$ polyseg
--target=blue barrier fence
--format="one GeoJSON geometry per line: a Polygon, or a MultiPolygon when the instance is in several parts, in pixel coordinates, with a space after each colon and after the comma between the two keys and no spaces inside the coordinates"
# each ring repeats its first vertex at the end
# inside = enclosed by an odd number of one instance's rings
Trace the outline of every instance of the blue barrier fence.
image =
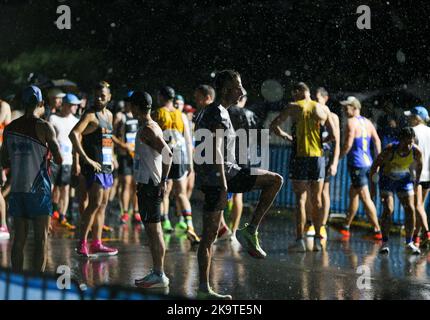
{"type": "MultiPolygon", "coordinates": [[[[293,208],[295,205],[295,197],[292,188],[291,182],[288,178],[288,173],[291,151],[291,146],[281,146],[271,145],[270,150],[270,170],[271,170],[280,174],[284,177],[284,184],[274,203],[275,207],[286,208],[293,208]]],[[[342,213],[346,213],[347,211],[349,200],[349,195],[350,179],[347,168],[346,157],[339,162],[337,177],[332,178],[330,187],[331,203],[331,212],[342,213]]],[[[404,212],[396,196],[395,198],[395,209],[393,219],[394,223],[399,224],[404,224],[404,212]]],[[[258,198],[258,192],[252,192],[245,195],[245,200],[252,203],[256,202],[258,198]]],[[[378,216],[380,216],[382,212],[382,207],[378,192],[377,200],[375,204],[377,208],[378,216]]],[[[357,216],[364,219],[365,213],[361,202],[357,216]]],[[[429,199],[426,204],[426,208],[428,207],[429,199]]]]}

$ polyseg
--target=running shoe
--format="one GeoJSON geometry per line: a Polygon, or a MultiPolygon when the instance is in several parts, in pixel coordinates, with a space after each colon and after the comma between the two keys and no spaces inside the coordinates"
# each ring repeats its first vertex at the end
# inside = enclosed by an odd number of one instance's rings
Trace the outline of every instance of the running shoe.
{"type": "Polygon", "coordinates": [[[314,243],[313,250],[315,252],[323,251],[323,247],[321,242],[322,238],[318,237],[315,237],[314,239],[314,243]]]}
{"type": "Polygon", "coordinates": [[[383,239],[382,232],[380,231],[374,231],[373,236],[373,240],[378,240],[378,241],[383,239]]]}
{"type": "Polygon", "coordinates": [[[133,216],[133,223],[142,224],[142,220],[141,216],[139,212],[135,212],[133,216]]]}
{"type": "Polygon", "coordinates": [[[69,230],[75,230],[76,228],[77,227],[68,222],[65,216],[61,216],[60,218],[60,222],[61,226],[62,226],[68,229],[69,230]]]}
{"type": "Polygon", "coordinates": [[[109,226],[105,225],[103,227],[103,231],[106,232],[111,233],[109,232],[113,232],[113,228],[109,226]]]}
{"type": "Polygon", "coordinates": [[[161,276],[152,270],[151,270],[149,274],[147,274],[144,278],[138,279],[135,280],[135,285],[140,288],[150,289],[153,288],[165,288],[169,286],[169,280],[165,274],[163,273],[161,276]]]}
{"type": "Polygon", "coordinates": [[[129,217],[128,213],[124,213],[121,217],[120,219],[120,223],[122,224],[126,224],[128,222],[129,218],[129,217]]]}
{"type": "Polygon", "coordinates": [[[389,252],[390,250],[387,242],[384,242],[382,245],[380,250],[379,251],[380,254],[389,254],[389,252]]]}
{"type": "Polygon", "coordinates": [[[52,217],[53,219],[58,220],[60,217],[60,215],[58,211],[54,211],[52,217]]]}
{"type": "Polygon", "coordinates": [[[422,252],[420,250],[419,248],[415,246],[413,242],[411,242],[406,245],[406,252],[411,254],[418,255],[422,252]]]}
{"type": "Polygon", "coordinates": [[[175,225],[175,229],[180,230],[185,230],[183,231],[187,230],[187,226],[188,227],[186,223],[187,222],[182,221],[180,222],[179,222],[175,225]]]}
{"type": "Polygon", "coordinates": [[[198,235],[195,232],[194,228],[190,227],[189,227],[186,232],[187,238],[191,241],[192,245],[200,243],[200,239],[198,235]]]}
{"type": "Polygon", "coordinates": [[[90,247],[90,254],[96,255],[100,257],[105,256],[114,256],[118,254],[118,250],[117,249],[108,247],[100,243],[101,244],[95,245],[92,244],[90,247]]]}
{"type": "Polygon", "coordinates": [[[321,226],[320,231],[320,236],[325,239],[327,239],[328,235],[327,233],[327,229],[326,226],[321,226]]]}
{"type": "Polygon", "coordinates": [[[232,300],[232,296],[230,295],[224,295],[214,292],[210,287],[208,291],[206,291],[198,290],[196,299],[197,298],[199,300],[232,300]]]}
{"type": "Polygon", "coordinates": [[[421,238],[418,236],[413,236],[413,243],[414,243],[416,247],[423,247],[424,243],[426,241],[425,239],[421,245],[421,238]]]}
{"type": "Polygon", "coordinates": [[[347,227],[343,226],[340,231],[341,234],[345,237],[350,237],[351,233],[350,234],[350,229],[347,227]]]}
{"type": "Polygon", "coordinates": [[[89,252],[88,248],[87,243],[86,241],[79,241],[77,246],[75,250],[76,251],[78,255],[89,258],[89,252]]]}
{"type": "Polygon", "coordinates": [[[311,237],[315,235],[315,229],[313,224],[306,224],[305,229],[305,234],[307,237],[311,237]]]}
{"type": "Polygon", "coordinates": [[[300,252],[304,253],[308,250],[306,250],[306,245],[304,239],[297,239],[294,245],[290,246],[288,249],[288,251],[296,252],[300,252]]]}
{"type": "Polygon", "coordinates": [[[173,228],[171,224],[170,220],[164,220],[166,221],[162,221],[162,228],[164,232],[173,232],[173,228]]]}
{"type": "Polygon", "coordinates": [[[236,237],[239,242],[241,245],[252,257],[262,259],[266,257],[267,255],[259,245],[258,232],[253,233],[252,235],[248,230],[248,224],[245,224],[245,227],[236,231],[236,237]]]}
{"type": "Polygon", "coordinates": [[[222,241],[229,240],[231,238],[232,234],[231,230],[226,226],[225,226],[218,231],[217,237],[216,241],[222,241]]]}
{"type": "Polygon", "coordinates": [[[0,227],[0,240],[6,240],[10,239],[10,234],[8,229],[7,226],[3,226],[5,227],[0,227]]]}

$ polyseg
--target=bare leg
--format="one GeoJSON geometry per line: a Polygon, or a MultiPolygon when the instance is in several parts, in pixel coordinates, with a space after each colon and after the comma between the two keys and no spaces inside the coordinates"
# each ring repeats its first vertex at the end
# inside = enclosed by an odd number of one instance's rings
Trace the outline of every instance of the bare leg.
{"type": "Polygon", "coordinates": [[[7,226],[6,217],[6,203],[1,191],[1,188],[0,190],[0,227],[5,227],[7,226]]]}
{"type": "Polygon", "coordinates": [[[93,241],[101,241],[102,237],[103,227],[105,223],[105,213],[109,198],[110,189],[105,189],[107,190],[102,190],[102,201],[101,201],[97,211],[94,219],[93,230],[93,241]]]}
{"type": "Polygon", "coordinates": [[[37,217],[33,220],[34,236],[34,248],[33,271],[35,272],[44,272],[46,267],[48,248],[48,233],[50,221],[50,216],[40,216],[42,217],[37,217]]]}
{"type": "Polygon", "coordinates": [[[359,195],[364,205],[365,211],[369,219],[369,220],[373,226],[375,231],[380,231],[380,228],[377,216],[377,213],[375,205],[371,198],[369,190],[367,186],[364,187],[359,190],[359,195]]]}
{"type": "Polygon", "coordinates": [[[157,272],[164,273],[164,266],[165,246],[161,224],[162,223],[145,223],[145,230],[148,236],[151,252],[153,263],[153,269],[157,272]]]}
{"type": "Polygon", "coordinates": [[[22,272],[24,264],[24,250],[28,233],[28,220],[21,218],[13,218],[13,222],[14,236],[12,246],[11,256],[12,270],[15,272],[22,272]]]}
{"type": "Polygon", "coordinates": [[[203,291],[208,291],[210,287],[209,281],[210,273],[210,265],[212,257],[212,246],[216,238],[220,222],[221,216],[223,211],[216,211],[214,212],[204,212],[203,217],[203,233],[202,238],[199,245],[198,252],[199,276],[199,289],[203,291]]]}
{"type": "Polygon", "coordinates": [[[385,194],[381,195],[381,197],[382,202],[383,206],[382,221],[381,226],[382,224],[382,232],[384,240],[384,241],[388,241],[391,225],[392,219],[392,215],[394,211],[394,199],[392,194],[385,194]]]}
{"type": "MultiPolygon", "coordinates": [[[[94,222],[97,224],[97,230],[104,226],[98,226],[98,221],[94,221],[97,212],[102,202],[104,193],[102,187],[97,183],[93,183],[89,192],[88,193],[88,205],[81,216],[80,241],[86,241],[88,237],[88,234],[92,227],[94,222]]],[[[95,230],[93,228],[93,237],[97,237],[98,232],[94,233],[95,230]]]]}
{"type": "Polygon", "coordinates": [[[324,227],[327,223],[329,217],[330,209],[330,182],[324,182],[323,192],[322,196],[323,206],[324,217],[323,218],[322,224],[324,227]]]}
{"type": "Polygon", "coordinates": [[[254,213],[250,224],[258,228],[264,216],[272,205],[275,198],[281,188],[283,184],[283,178],[279,174],[264,170],[257,169],[257,178],[253,189],[260,189],[261,191],[260,197],[254,213]]]}
{"type": "Polygon", "coordinates": [[[424,228],[424,232],[428,232],[429,230],[427,216],[424,205],[429,191],[429,189],[423,189],[421,185],[418,185],[416,189],[415,201],[416,213],[416,222],[415,235],[419,235],[421,228],[424,228]]]}
{"type": "Polygon", "coordinates": [[[408,195],[404,196],[398,197],[404,209],[405,213],[405,225],[406,237],[406,241],[408,244],[411,240],[412,241],[415,224],[415,206],[414,195],[408,195]]]}
{"type": "Polygon", "coordinates": [[[66,186],[61,186],[60,189],[60,195],[59,206],[60,214],[66,216],[67,210],[68,210],[70,193],[70,186],[68,185],[66,186]]]}
{"type": "Polygon", "coordinates": [[[238,194],[234,194],[233,197],[233,201],[232,220],[232,232],[235,233],[239,226],[243,210],[243,195],[244,194],[240,193],[238,194]]]}
{"type": "Polygon", "coordinates": [[[191,172],[187,179],[187,196],[190,201],[192,195],[195,183],[195,171],[191,172]]]}
{"type": "Polygon", "coordinates": [[[300,181],[292,181],[293,191],[296,197],[296,233],[297,239],[303,238],[306,216],[306,212],[307,186],[306,182],[300,181]]]}
{"type": "Polygon", "coordinates": [[[315,230],[315,237],[320,237],[320,231],[322,223],[324,216],[322,201],[322,194],[324,182],[322,181],[310,181],[310,191],[309,196],[311,200],[312,206],[312,219],[314,224],[315,230]]]}
{"type": "Polygon", "coordinates": [[[350,200],[348,211],[348,214],[346,219],[345,226],[350,227],[351,224],[354,219],[354,218],[359,207],[359,193],[360,189],[355,188],[351,185],[349,194],[350,200]]]}

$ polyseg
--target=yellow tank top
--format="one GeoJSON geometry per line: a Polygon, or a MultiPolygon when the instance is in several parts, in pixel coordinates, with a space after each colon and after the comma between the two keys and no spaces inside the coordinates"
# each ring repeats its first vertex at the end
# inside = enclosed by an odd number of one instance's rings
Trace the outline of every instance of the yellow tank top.
{"type": "Polygon", "coordinates": [[[154,111],[153,115],[152,115],[154,122],[155,120],[163,131],[166,130],[172,129],[173,125],[173,122],[170,111],[166,108],[162,107],[154,111]]]}
{"type": "Polygon", "coordinates": [[[392,148],[394,149],[391,158],[386,161],[383,166],[383,174],[389,177],[394,180],[399,180],[404,178],[410,176],[411,170],[411,166],[415,160],[414,155],[414,146],[407,155],[401,156],[397,150],[397,145],[392,148]]]}
{"type": "Polygon", "coordinates": [[[182,112],[177,109],[171,111],[164,107],[163,107],[156,110],[153,115],[153,119],[158,123],[164,134],[164,138],[168,144],[171,148],[180,149],[185,149],[184,127],[184,123],[182,117],[182,112]]]}
{"type": "Polygon", "coordinates": [[[295,102],[299,107],[302,111],[295,125],[296,147],[296,157],[323,157],[323,151],[320,127],[320,122],[312,115],[317,105],[317,102],[310,100],[300,100],[295,102]]]}

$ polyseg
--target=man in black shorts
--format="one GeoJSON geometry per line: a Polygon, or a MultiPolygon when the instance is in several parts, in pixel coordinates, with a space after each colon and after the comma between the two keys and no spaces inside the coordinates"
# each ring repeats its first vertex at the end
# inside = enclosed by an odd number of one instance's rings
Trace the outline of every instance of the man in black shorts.
{"type": "Polygon", "coordinates": [[[169,280],[164,273],[164,263],[165,247],[161,222],[161,203],[165,191],[172,160],[172,153],[164,139],[162,130],[156,122],[152,120],[151,115],[152,98],[147,92],[136,91],[132,95],[130,99],[134,116],[139,119],[139,129],[136,136],[136,145],[134,163],[134,177],[137,183],[137,193],[140,211],[147,234],[149,238],[149,243],[153,260],[153,267],[151,272],[143,278],[135,281],[136,286],[144,288],[164,288],[169,286],[169,280]]]}
{"type": "Polygon", "coordinates": [[[196,148],[195,161],[197,184],[205,195],[203,223],[203,234],[198,251],[199,279],[198,299],[231,299],[231,295],[221,295],[212,290],[209,283],[210,265],[212,254],[212,246],[216,238],[221,217],[227,201],[227,192],[239,193],[248,192],[252,190],[261,190],[261,195],[250,223],[243,228],[237,231],[237,239],[250,255],[257,258],[265,258],[266,254],[260,246],[257,231],[262,219],[272,204],[283,183],[283,179],[279,174],[259,169],[242,168],[238,166],[235,157],[235,150],[236,134],[231,122],[227,109],[231,106],[237,104],[244,92],[239,73],[229,70],[219,72],[215,80],[215,88],[218,101],[203,109],[196,118],[196,148]],[[206,151],[215,150],[213,157],[207,157],[206,151]]]}

